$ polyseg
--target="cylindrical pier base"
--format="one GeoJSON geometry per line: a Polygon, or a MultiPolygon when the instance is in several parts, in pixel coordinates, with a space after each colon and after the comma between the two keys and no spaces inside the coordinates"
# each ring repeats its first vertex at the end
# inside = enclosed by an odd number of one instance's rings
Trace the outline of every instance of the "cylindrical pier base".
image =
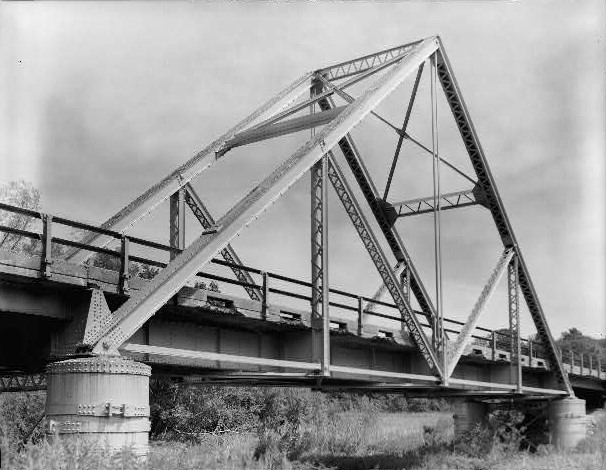
{"type": "Polygon", "coordinates": [[[46,412],[48,424],[47,431],[52,434],[56,433],[64,439],[78,437],[94,441],[106,446],[111,450],[119,450],[126,446],[130,447],[139,455],[146,455],[148,448],[148,434],[150,429],[149,414],[149,378],[151,374],[151,367],[122,357],[99,357],[71,359],[50,364],[47,368],[47,391],[46,412]]]}
{"type": "Polygon", "coordinates": [[[462,399],[454,401],[454,412],[453,416],[454,420],[454,430],[455,438],[460,437],[470,430],[476,425],[485,421],[487,414],[487,405],[483,403],[462,399]]]}
{"type": "Polygon", "coordinates": [[[564,449],[570,449],[575,447],[586,435],[587,427],[585,404],[585,400],[574,398],[567,398],[565,399],[552,402],[549,407],[549,417],[550,437],[551,443],[557,447],[564,449]]]}

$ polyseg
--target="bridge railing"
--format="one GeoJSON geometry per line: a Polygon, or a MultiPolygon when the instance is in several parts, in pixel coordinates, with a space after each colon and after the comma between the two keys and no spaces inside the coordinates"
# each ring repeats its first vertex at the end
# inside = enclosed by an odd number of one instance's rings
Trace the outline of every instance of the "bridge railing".
{"type": "MultiPolygon", "coordinates": [[[[129,292],[130,267],[135,263],[162,268],[166,267],[167,263],[147,257],[131,255],[131,246],[135,245],[168,253],[179,253],[181,250],[171,246],[53,215],[19,207],[10,204],[0,203],[0,210],[42,221],[40,233],[0,224],[0,232],[31,239],[41,242],[41,272],[43,277],[52,277],[53,246],[64,246],[110,256],[119,260],[119,288],[123,294],[129,292]],[[109,236],[118,241],[120,245],[120,250],[94,246],[54,235],[56,226],[72,228],[109,236]]],[[[276,296],[310,302],[312,283],[306,281],[244,265],[236,264],[219,259],[213,258],[210,263],[230,268],[234,267],[260,277],[260,284],[252,284],[205,271],[198,272],[197,276],[231,285],[260,289],[262,294],[262,316],[266,311],[270,299],[276,296]],[[283,285],[297,286],[298,292],[277,286],[274,280],[283,285]]],[[[329,306],[357,315],[357,333],[360,334],[365,322],[365,317],[370,316],[396,322],[402,326],[404,322],[394,304],[334,288],[330,288],[329,306]],[[376,311],[367,307],[372,304],[382,307],[384,311],[376,311]]],[[[474,344],[491,349],[493,361],[498,359],[497,351],[511,352],[511,338],[510,333],[477,326],[473,335],[474,344]]],[[[584,353],[580,354],[569,350],[561,353],[563,362],[570,365],[572,374],[579,370],[579,375],[590,375],[594,372],[603,373],[606,369],[599,356],[584,353]]],[[[521,354],[532,359],[545,359],[543,347],[539,342],[529,339],[521,339],[521,354]]],[[[465,323],[458,320],[445,318],[444,322],[452,326],[445,328],[446,333],[458,334],[465,323]]],[[[430,332],[431,328],[422,312],[415,312],[422,327],[430,332]]],[[[340,328],[340,324],[336,321],[333,326],[340,328]]]]}

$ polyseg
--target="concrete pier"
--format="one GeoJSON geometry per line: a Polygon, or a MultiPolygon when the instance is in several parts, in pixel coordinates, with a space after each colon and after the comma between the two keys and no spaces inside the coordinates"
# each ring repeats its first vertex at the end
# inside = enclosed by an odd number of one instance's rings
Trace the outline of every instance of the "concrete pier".
{"type": "Polygon", "coordinates": [[[113,451],[118,450],[126,446],[130,447],[140,456],[146,455],[148,448],[148,434],[150,429],[149,414],[149,378],[151,374],[151,367],[122,357],[98,357],[71,359],[47,365],[47,400],[46,404],[47,430],[48,434],[56,434],[65,439],[78,437],[97,442],[113,451]]]}
{"type": "Polygon", "coordinates": [[[585,437],[587,429],[587,422],[585,404],[585,400],[574,398],[568,398],[561,400],[557,400],[550,404],[549,409],[550,442],[555,446],[564,449],[572,449],[585,437]]]}
{"type": "Polygon", "coordinates": [[[454,412],[453,416],[454,420],[454,427],[455,439],[461,436],[478,424],[483,422],[486,420],[488,411],[486,404],[465,399],[459,399],[454,402],[454,412]]]}

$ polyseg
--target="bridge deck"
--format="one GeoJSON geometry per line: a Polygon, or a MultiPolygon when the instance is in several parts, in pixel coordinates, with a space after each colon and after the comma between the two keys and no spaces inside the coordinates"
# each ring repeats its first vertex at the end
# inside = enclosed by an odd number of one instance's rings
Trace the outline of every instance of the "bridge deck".
{"type": "MultiPolygon", "coordinates": [[[[123,354],[153,365],[156,374],[183,377],[192,382],[314,385],[319,382],[319,365],[312,358],[310,312],[274,302],[268,304],[214,291],[187,287],[181,289],[171,304],[166,306],[120,348],[123,354]]],[[[412,394],[511,394],[516,385],[509,383],[510,353],[492,333],[481,335],[467,348],[449,389],[443,389],[425,367],[407,333],[394,325],[363,322],[360,329],[357,316],[342,310],[331,314],[331,378],[321,378],[323,386],[391,390],[404,390],[412,394]]],[[[45,277],[41,269],[41,257],[0,251],[0,312],[9,316],[14,315],[51,319],[62,324],[74,319],[77,305],[86,305],[81,295],[94,287],[103,290],[113,311],[129,294],[122,293],[119,272],[54,259],[51,277],[45,277]]],[[[524,370],[524,394],[561,394],[547,378],[550,365],[536,346],[531,357],[528,348],[521,358],[524,370]]],[[[590,389],[603,390],[606,371],[598,370],[595,361],[592,368],[565,364],[567,371],[590,389]]],[[[46,360],[55,359],[71,352],[59,339],[61,335],[55,327],[46,360]]],[[[131,292],[141,288],[147,281],[137,277],[130,280],[131,292]]],[[[0,364],[8,370],[11,364],[0,364]]]]}

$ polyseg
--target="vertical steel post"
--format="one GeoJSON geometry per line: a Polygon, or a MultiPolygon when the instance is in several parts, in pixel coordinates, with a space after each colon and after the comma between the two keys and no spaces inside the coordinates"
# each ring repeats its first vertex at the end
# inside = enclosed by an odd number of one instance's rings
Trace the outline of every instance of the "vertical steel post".
{"type": "MultiPolygon", "coordinates": [[[[328,269],[328,211],[327,204],[328,200],[327,193],[328,157],[325,155],[311,167],[311,265],[312,271],[311,275],[312,287],[311,297],[312,327],[312,341],[314,356],[321,355],[320,359],[322,366],[322,375],[330,376],[330,326],[328,306],[329,298],[328,269]],[[321,329],[321,353],[317,350],[318,329],[321,329]],[[317,327],[321,324],[321,328],[317,327]]],[[[312,81],[311,96],[321,92],[323,84],[319,81],[312,81]]],[[[316,133],[312,127],[311,132],[312,138],[316,133]]],[[[316,112],[312,104],[311,113],[316,112]]]]}
{"type": "Polygon", "coordinates": [[[528,341],[529,355],[529,366],[532,366],[532,361],[534,349],[533,346],[533,342],[529,337],[528,341]]]}
{"type": "MultiPolygon", "coordinates": [[[[516,254],[509,263],[508,268],[508,293],[509,315],[510,341],[510,377],[512,384],[515,380],[517,387],[517,393],[522,393],[522,374],[521,351],[521,344],[519,318],[519,294],[518,271],[518,259],[516,254]]],[[[529,348],[531,347],[529,341],[529,348]]]]}
{"type": "Polygon", "coordinates": [[[584,374],[583,368],[584,366],[584,354],[582,353],[580,353],[580,375],[583,376],[584,374]]]}
{"type": "Polygon", "coordinates": [[[574,372],[574,353],[572,349],[569,349],[569,353],[571,366],[571,372],[569,373],[573,374],[574,372]]]}
{"type": "Polygon", "coordinates": [[[50,278],[52,274],[52,215],[44,214],[42,216],[43,227],[42,240],[42,261],[41,266],[42,276],[45,278],[50,278]]]}
{"type": "Polygon", "coordinates": [[[593,366],[593,362],[591,354],[589,354],[589,368],[590,374],[589,373],[590,377],[592,374],[593,366]]]}
{"type": "MultiPolygon", "coordinates": [[[[184,190],[182,188],[170,196],[169,229],[169,245],[178,250],[185,250],[185,195],[184,190]]],[[[171,260],[178,255],[178,251],[170,251],[170,258],[171,260]]]]}
{"type": "MultiPolygon", "coordinates": [[[[440,165],[438,142],[438,136],[437,115],[438,111],[437,100],[437,66],[436,61],[437,57],[435,53],[430,58],[431,105],[432,109],[432,142],[433,172],[434,232],[435,256],[436,296],[436,314],[438,324],[436,344],[439,346],[441,352],[442,364],[444,371],[448,370],[447,363],[447,356],[443,317],[444,319],[442,292],[441,227],[440,221],[441,213],[440,165]]],[[[448,374],[445,374],[444,385],[448,387],[448,374]]]]}
{"type": "Polygon", "coordinates": [[[491,334],[492,361],[496,361],[496,352],[497,346],[496,333],[494,329],[491,334]]]}
{"type": "Polygon", "coordinates": [[[128,281],[130,277],[129,269],[130,265],[129,258],[129,241],[128,237],[123,235],[121,239],[121,254],[120,277],[120,290],[123,294],[127,294],[130,289],[128,281]]]}
{"type": "Polygon", "coordinates": [[[262,305],[261,318],[265,321],[267,318],[268,299],[269,287],[269,277],[267,272],[262,272],[262,305]]]}

